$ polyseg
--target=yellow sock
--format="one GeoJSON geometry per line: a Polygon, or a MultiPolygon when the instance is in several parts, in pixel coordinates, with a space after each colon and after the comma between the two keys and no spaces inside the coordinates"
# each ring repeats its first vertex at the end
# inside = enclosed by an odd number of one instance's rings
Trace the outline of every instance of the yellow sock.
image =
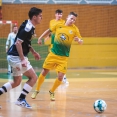
{"type": "Polygon", "coordinates": [[[39,91],[42,84],[44,82],[45,76],[44,77],[41,73],[38,78],[36,87],[36,91],[39,91]]]}
{"type": "Polygon", "coordinates": [[[50,91],[53,93],[56,89],[61,83],[63,81],[61,81],[57,78],[55,81],[53,86],[50,91]]]}

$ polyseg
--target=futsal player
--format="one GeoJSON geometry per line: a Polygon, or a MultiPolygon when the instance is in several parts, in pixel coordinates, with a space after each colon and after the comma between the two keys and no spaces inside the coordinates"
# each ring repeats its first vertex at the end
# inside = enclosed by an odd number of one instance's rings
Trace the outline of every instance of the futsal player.
{"type": "Polygon", "coordinates": [[[29,15],[29,19],[24,21],[19,28],[18,32],[15,39],[15,43],[11,46],[7,53],[8,54],[7,58],[8,62],[12,67],[13,73],[13,82],[8,82],[3,85],[0,89],[0,95],[1,95],[18,86],[19,85],[20,85],[22,78],[22,74],[26,76],[27,76],[28,80],[24,85],[20,95],[15,104],[22,107],[31,109],[32,107],[27,103],[26,99],[25,99],[28,94],[32,89],[37,80],[37,76],[29,61],[28,60],[27,56],[30,51],[36,60],[38,60],[40,59],[40,55],[35,51],[31,45],[31,41],[32,35],[33,35],[35,30],[35,26],[41,22],[42,18],[42,10],[35,7],[33,7],[29,10],[28,17],[29,15]]]}
{"type": "MultiPolygon", "coordinates": [[[[58,24],[59,23],[63,23],[64,25],[65,21],[65,20],[62,19],[63,13],[64,12],[60,9],[57,9],[55,12],[55,19],[51,20],[50,23],[50,27],[49,25],[50,28],[53,27],[53,26],[58,24]]],[[[52,48],[54,41],[55,36],[55,32],[53,32],[50,34],[51,38],[51,48],[52,48]]],[[[69,83],[67,79],[66,74],[65,74],[63,78],[62,82],[68,84],[69,83]]]]}
{"type": "MultiPolygon", "coordinates": [[[[50,21],[49,26],[50,28],[54,26],[55,25],[59,24],[60,23],[64,24],[65,22],[66,21],[62,19],[63,13],[64,12],[60,9],[57,9],[55,12],[55,19],[53,19],[50,21]]],[[[55,36],[55,32],[54,31],[50,33],[49,36],[44,40],[46,41],[49,37],[51,40],[51,42],[50,49],[53,47],[54,40],[55,36]]],[[[38,90],[38,85],[37,83],[36,91],[32,94],[31,98],[34,99],[35,99],[38,93],[39,88],[38,90]]],[[[66,73],[63,77],[63,78],[62,82],[68,84],[69,83],[66,77],[66,73]]],[[[52,50],[50,50],[50,51],[51,51],[52,50]]]]}
{"type": "Polygon", "coordinates": [[[82,38],[80,34],[79,30],[74,24],[76,20],[77,16],[77,14],[71,11],[67,18],[66,22],[64,24],[62,23],[57,24],[52,27],[49,28],[51,29],[47,29],[38,39],[38,44],[42,44],[42,39],[48,35],[52,32],[55,32],[55,36],[53,46],[51,49],[51,51],[48,55],[43,65],[43,69],[38,78],[36,88],[34,93],[32,95],[34,94],[35,96],[35,92],[38,94],[40,90],[40,88],[47,74],[51,69],[55,69],[58,72],[57,77],[53,85],[49,91],[50,95],[50,100],[54,101],[55,100],[54,93],[58,86],[61,84],[63,77],[66,73],[67,67],[67,63],[70,51],[72,41],[74,40],[80,44],[84,43],[83,42],[82,38]]]}

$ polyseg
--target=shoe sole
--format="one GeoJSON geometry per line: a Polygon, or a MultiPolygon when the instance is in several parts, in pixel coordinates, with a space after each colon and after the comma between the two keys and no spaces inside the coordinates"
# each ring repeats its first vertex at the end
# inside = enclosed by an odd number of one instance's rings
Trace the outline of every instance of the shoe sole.
{"type": "Polygon", "coordinates": [[[32,99],[36,99],[37,94],[35,97],[31,96],[32,99]]]}
{"type": "MultiPolygon", "coordinates": [[[[39,92],[35,92],[38,93],[36,95],[35,97],[31,96],[32,99],[36,99],[36,97],[37,96],[39,92]]],[[[33,94],[32,93],[32,95],[33,95],[33,94]]]]}
{"type": "Polygon", "coordinates": [[[55,99],[51,99],[51,101],[55,101],[55,99]]]}
{"type": "Polygon", "coordinates": [[[37,99],[32,97],[31,97],[33,99],[37,99]]]}
{"type": "Polygon", "coordinates": [[[22,106],[16,103],[14,104],[20,107],[28,109],[32,109],[32,107],[28,108],[22,106]]]}

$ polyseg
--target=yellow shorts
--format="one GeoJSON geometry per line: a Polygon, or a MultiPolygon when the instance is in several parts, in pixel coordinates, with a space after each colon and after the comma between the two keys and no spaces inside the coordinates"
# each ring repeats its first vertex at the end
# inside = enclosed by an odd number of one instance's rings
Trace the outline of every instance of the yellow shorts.
{"type": "Polygon", "coordinates": [[[43,63],[43,68],[51,70],[52,69],[54,69],[59,72],[66,73],[67,67],[67,63],[68,57],[63,56],[59,56],[54,54],[51,52],[50,52],[45,60],[44,65],[43,63]]]}

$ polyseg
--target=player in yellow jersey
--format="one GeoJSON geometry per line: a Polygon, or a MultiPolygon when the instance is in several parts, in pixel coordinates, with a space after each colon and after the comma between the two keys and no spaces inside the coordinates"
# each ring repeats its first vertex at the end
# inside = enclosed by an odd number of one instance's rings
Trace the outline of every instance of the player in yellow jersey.
{"type": "Polygon", "coordinates": [[[67,66],[67,62],[69,55],[72,41],[74,40],[78,42],[80,44],[84,43],[83,42],[82,38],[79,32],[79,30],[74,24],[76,20],[77,16],[77,14],[71,11],[67,18],[66,22],[64,24],[60,23],[55,25],[49,29],[46,30],[38,39],[38,44],[42,44],[42,39],[50,34],[50,32],[56,31],[55,32],[55,36],[53,46],[51,49],[51,51],[48,55],[43,65],[43,69],[39,76],[38,80],[37,81],[37,86],[34,93],[33,93],[31,97],[33,98],[33,96],[38,94],[41,86],[44,81],[45,77],[47,74],[51,69],[56,69],[54,70],[58,71],[57,77],[53,85],[49,91],[50,95],[50,99],[53,101],[55,100],[54,93],[57,88],[61,83],[64,75],[66,74],[67,66]]]}
{"type": "MultiPolygon", "coordinates": [[[[49,26],[51,28],[59,23],[60,23],[64,24],[65,22],[66,21],[62,19],[63,11],[59,9],[58,8],[55,12],[55,19],[51,20],[49,26]]],[[[54,42],[55,32],[54,30],[52,33],[51,31],[51,44],[53,45],[54,42]]],[[[52,46],[51,45],[51,47],[52,47],[52,46]]]]}
{"type": "MultiPolygon", "coordinates": [[[[66,21],[62,19],[63,11],[61,9],[57,9],[55,12],[55,19],[52,19],[49,24],[49,27],[52,28],[53,26],[59,24],[57,23],[61,23],[64,24],[65,22],[66,21]]],[[[46,39],[50,38],[51,40],[50,50],[53,46],[55,34],[54,30],[53,33],[52,31],[48,38],[45,39],[46,42],[46,39]]],[[[62,81],[63,83],[68,84],[69,83],[67,79],[66,74],[65,74],[62,81]]]]}

